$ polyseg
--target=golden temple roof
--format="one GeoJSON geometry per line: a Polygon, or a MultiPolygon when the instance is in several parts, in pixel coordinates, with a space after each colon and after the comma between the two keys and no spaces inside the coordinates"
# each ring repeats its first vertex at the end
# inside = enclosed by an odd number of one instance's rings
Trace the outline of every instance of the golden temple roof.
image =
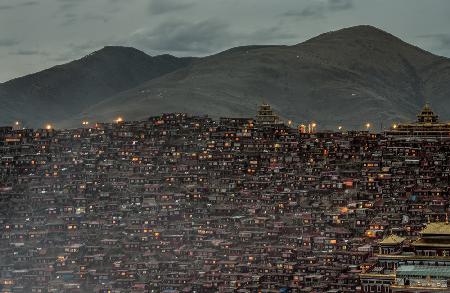
{"type": "Polygon", "coordinates": [[[392,234],[388,236],[378,243],[381,245],[397,245],[402,243],[406,238],[401,237],[394,234],[392,234]]]}
{"type": "Polygon", "coordinates": [[[426,103],[423,108],[421,112],[417,115],[418,121],[418,123],[437,123],[438,121],[438,115],[435,114],[432,110],[429,104],[430,103],[426,103]]]}
{"type": "Polygon", "coordinates": [[[426,224],[428,225],[421,231],[422,235],[426,234],[430,235],[450,235],[450,224],[446,222],[433,222],[433,223],[426,224]]]}
{"type": "Polygon", "coordinates": [[[389,135],[416,136],[425,137],[450,137],[450,122],[439,122],[438,115],[433,112],[429,104],[427,102],[417,116],[417,121],[413,122],[407,123],[394,124],[391,128],[387,133],[389,135]]]}

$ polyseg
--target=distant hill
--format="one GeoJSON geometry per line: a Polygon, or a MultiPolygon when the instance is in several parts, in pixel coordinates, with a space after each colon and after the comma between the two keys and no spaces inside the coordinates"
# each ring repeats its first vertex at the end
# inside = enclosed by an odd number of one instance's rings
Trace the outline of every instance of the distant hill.
{"type": "MultiPolygon", "coordinates": [[[[197,114],[208,114],[214,117],[223,116],[254,116],[257,105],[266,100],[282,117],[298,122],[316,121],[320,128],[335,128],[338,124],[348,128],[360,128],[367,120],[378,127],[396,122],[415,119],[415,115],[427,100],[442,118],[450,120],[450,60],[430,53],[406,43],[390,34],[371,26],[356,26],[320,35],[305,42],[291,46],[251,46],[234,48],[211,56],[195,59],[173,59],[175,65],[168,70],[146,77],[140,76],[140,70],[146,72],[147,65],[138,66],[125,60],[118,65],[122,70],[114,73],[109,69],[99,69],[103,64],[99,63],[92,67],[102,72],[94,78],[63,79],[65,84],[50,100],[59,110],[67,112],[57,123],[66,126],[73,125],[85,117],[98,121],[110,121],[119,115],[129,119],[137,119],[165,112],[181,111],[197,114]],[[123,77],[134,76],[120,87],[113,87],[109,82],[114,79],[118,84],[123,77]],[[76,98],[88,94],[78,106],[76,98]],[[127,69],[137,74],[124,74],[127,69]],[[72,91],[77,94],[69,95],[72,91]]],[[[26,77],[19,79],[24,84],[17,89],[21,96],[34,103],[43,99],[41,95],[36,97],[33,82],[26,77]],[[28,88],[25,94],[23,88],[28,88]]],[[[45,71],[36,75],[52,88],[60,83],[58,74],[48,78],[41,78],[45,71]]],[[[41,107],[36,122],[49,116],[56,110],[41,107]]],[[[82,59],[75,62],[79,72],[84,72],[82,59]]],[[[9,100],[11,107],[21,110],[16,101],[9,100]]],[[[65,71],[68,76],[72,76],[70,67],[65,71]]],[[[6,89],[7,95],[0,93],[0,97],[11,96],[6,89]]],[[[0,86],[0,92],[6,88],[5,84],[0,86]]],[[[71,63],[61,66],[67,68],[71,63]]],[[[159,56],[148,59],[163,58],[159,56]]]]}
{"type": "Polygon", "coordinates": [[[22,120],[27,126],[40,127],[45,123],[61,121],[76,116],[86,108],[101,101],[105,98],[134,87],[144,82],[186,66],[192,62],[193,58],[179,58],[169,55],[163,55],[152,57],[136,49],[127,47],[114,47],[110,46],[90,54],[78,60],[6,82],[0,85],[0,101],[2,105],[0,112],[0,123],[9,124],[16,120],[22,120]]]}

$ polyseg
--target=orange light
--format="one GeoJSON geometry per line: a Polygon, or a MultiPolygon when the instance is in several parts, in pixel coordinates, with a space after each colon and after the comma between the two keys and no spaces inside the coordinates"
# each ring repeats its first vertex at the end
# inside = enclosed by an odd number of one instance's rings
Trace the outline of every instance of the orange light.
{"type": "Polygon", "coordinates": [[[123,118],[122,117],[118,117],[116,120],[117,123],[119,123],[123,122],[123,118]]]}
{"type": "Polygon", "coordinates": [[[366,235],[370,238],[374,238],[376,236],[374,232],[370,230],[366,232],[366,235]]]}
{"type": "Polygon", "coordinates": [[[46,127],[47,130],[51,130],[53,128],[51,124],[47,124],[46,127]]]}

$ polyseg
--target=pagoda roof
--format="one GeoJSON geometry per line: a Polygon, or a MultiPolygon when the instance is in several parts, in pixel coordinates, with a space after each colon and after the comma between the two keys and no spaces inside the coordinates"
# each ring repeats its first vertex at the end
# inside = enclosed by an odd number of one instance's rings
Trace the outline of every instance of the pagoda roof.
{"type": "Polygon", "coordinates": [[[432,222],[434,223],[430,223],[422,230],[421,234],[424,235],[449,235],[450,237],[450,226],[448,222],[432,222]]]}
{"type": "Polygon", "coordinates": [[[412,245],[415,247],[428,247],[439,248],[443,248],[447,249],[450,248],[450,243],[446,242],[444,241],[446,240],[436,239],[425,239],[421,238],[413,242],[412,245]]]}
{"type": "Polygon", "coordinates": [[[420,123],[434,123],[438,122],[438,115],[435,114],[428,103],[426,103],[421,111],[417,116],[419,124],[420,123]]]}
{"type": "Polygon", "coordinates": [[[397,245],[402,243],[406,238],[398,236],[394,234],[391,234],[379,242],[379,245],[397,245]]]}

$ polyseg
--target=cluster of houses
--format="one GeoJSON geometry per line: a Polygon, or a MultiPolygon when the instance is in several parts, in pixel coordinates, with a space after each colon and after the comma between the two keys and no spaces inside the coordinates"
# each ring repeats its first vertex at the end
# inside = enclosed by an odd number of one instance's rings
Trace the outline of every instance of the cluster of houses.
{"type": "Polygon", "coordinates": [[[81,128],[65,130],[0,127],[0,292],[42,293],[47,292],[140,292],[393,292],[446,292],[450,275],[450,249],[448,221],[450,168],[450,139],[443,137],[410,137],[361,131],[301,131],[281,122],[269,112],[256,118],[223,118],[218,120],[181,113],[165,114],[142,121],[117,121],[113,123],[84,124],[81,128]]]}

